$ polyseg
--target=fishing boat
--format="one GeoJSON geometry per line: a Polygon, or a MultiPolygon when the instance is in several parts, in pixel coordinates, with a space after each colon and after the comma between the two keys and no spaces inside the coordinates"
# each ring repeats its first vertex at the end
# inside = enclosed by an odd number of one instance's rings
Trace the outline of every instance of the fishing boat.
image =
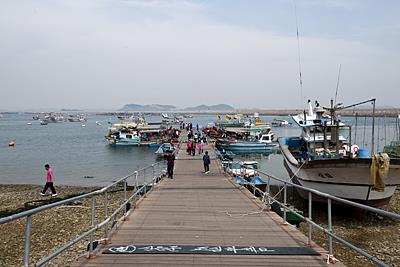
{"type": "MultiPolygon", "coordinates": [[[[377,154],[370,157],[368,151],[364,149],[359,149],[351,143],[351,126],[343,124],[337,116],[337,111],[373,101],[375,113],[375,98],[345,107],[340,104],[334,105],[332,100],[330,108],[322,107],[317,103],[314,111],[309,100],[309,111],[292,117],[295,122],[301,129],[301,135],[296,137],[280,138],[278,140],[284,160],[284,165],[294,182],[300,185],[343,198],[376,207],[380,207],[387,204],[400,183],[400,159],[391,159],[385,154],[377,154]],[[379,172],[370,171],[380,167],[379,172]]],[[[308,192],[300,189],[298,194],[307,200],[308,192]]],[[[314,201],[327,201],[317,196],[313,196],[314,201]]],[[[374,147],[372,136],[372,148],[374,147]]]]}
{"type": "Polygon", "coordinates": [[[87,121],[86,117],[82,114],[78,114],[74,115],[69,115],[67,119],[70,122],[85,122],[87,121]]]}
{"type": "Polygon", "coordinates": [[[138,129],[137,130],[138,125],[135,123],[116,123],[118,124],[114,124],[109,128],[108,133],[105,137],[109,144],[113,146],[126,146],[139,145],[143,144],[141,135],[138,129]]]}
{"type": "Polygon", "coordinates": [[[47,121],[49,123],[57,123],[64,122],[64,120],[65,120],[63,115],[61,114],[63,113],[50,113],[45,115],[43,121],[47,121]]]}
{"type": "Polygon", "coordinates": [[[271,131],[271,133],[262,134],[257,138],[252,138],[245,140],[229,140],[223,139],[217,140],[216,145],[218,149],[223,150],[230,151],[238,153],[242,152],[243,153],[261,152],[273,150],[278,148],[278,143],[274,139],[274,135],[271,131]]]}
{"type": "Polygon", "coordinates": [[[112,124],[107,133],[105,137],[109,144],[113,146],[140,146],[144,145],[153,147],[160,144],[164,142],[175,142],[179,135],[179,130],[171,128],[167,129],[162,128],[162,125],[154,125],[131,123],[119,123],[115,124],[112,124]]]}

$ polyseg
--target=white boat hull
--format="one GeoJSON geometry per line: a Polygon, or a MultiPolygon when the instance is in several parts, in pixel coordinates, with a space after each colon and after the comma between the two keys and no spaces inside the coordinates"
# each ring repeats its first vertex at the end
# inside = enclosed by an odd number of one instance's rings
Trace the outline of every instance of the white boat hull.
{"type": "MultiPolygon", "coordinates": [[[[370,169],[371,159],[353,160],[335,160],[327,160],[324,162],[307,162],[299,169],[299,165],[294,164],[287,159],[284,152],[284,164],[290,176],[293,180],[297,184],[339,197],[373,206],[378,207],[388,204],[397,187],[400,183],[400,166],[396,164],[391,164],[388,176],[385,182],[385,188],[383,192],[373,191],[370,174],[370,169]]],[[[297,190],[302,198],[308,199],[308,193],[304,190],[297,190]]],[[[327,200],[313,196],[314,200],[319,201],[325,201],[327,200]]]]}

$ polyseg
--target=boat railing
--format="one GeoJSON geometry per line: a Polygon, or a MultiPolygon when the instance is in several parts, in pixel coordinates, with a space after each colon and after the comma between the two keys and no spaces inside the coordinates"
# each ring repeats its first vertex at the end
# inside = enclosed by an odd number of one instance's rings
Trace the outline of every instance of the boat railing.
{"type": "MultiPolygon", "coordinates": [[[[327,261],[334,261],[333,252],[333,239],[360,254],[378,266],[389,266],[388,264],[367,252],[361,248],[345,240],[333,231],[332,210],[332,202],[345,204],[365,211],[369,211],[378,215],[398,220],[400,219],[400,214],[383,210],[351,201],[325,193],[314,189],[299,185],[289,181],[279,178],[260,170],[256,171],[267,179],[266,191],[257,188],[255,184],[249,183],[245,183],[252,188],[249,191],[255,195],[261,196],[262,202],[270,209],[273,201],[283,208],[283,223],[287,225],[287,213],[290,212],[294,214],[306,222],[308,226],[308,245],[312,247],[312,233],[313,227],[326,234],[328,239],[328,257],[327,261]],[[307,217],[300,213],[294,208],[288,206],[287,195],[288,197],[288,185],[308,192],[308,215],[307,217]],[[312,217],[312,211],[313,195],[321,197],[327,200],[327,228],[316,223],[312,217]],[[278,182],[283,188],[283,202],[279,201],[277,193],[274,197],[271,193],[271,181],[278,182]]],[[[246,169],[247,167],[241,164],[242,168],[246,169]]]]}
{"type": "Polygon", "coordinates": [[[93,257],[95,247],[99,240],[94,240],[95,231],[103,230],[103,237],[100,241],[107,243],[110,237],[109,233],[113,228],[118,226],[118,223],[126,218],[132,210],[136,208],[136,204],[141,198],[146,197],[163,178],[166,173],[164,160],[162,161],[137,170],[130,174],[117,180],[109,185],[95,191],[45,205],[16,214],[0,218],[0,225],[12,222],[19,219],[26,218],[25,228],[24,251],[23,260],[24,266],[30,266],[31,239],[32,233],[32,217],[42,212],[85,199],[90,199],[91,206],[89,212],[90,227],[78,236],[59,247],[43,258],[33,263],[36,266],[42,266],[80,241],[89,238],[88,253],[87,258],[93,257]],[[109,203],[109,192],[116,189],[122,191],[123,189],[123,200],[116,208],[112,208],[111,203],[109,203]],[[96,208],[100,208],[96,204],[96,197],[102,200],[103,204],[102,211],[104,215],[100,222],[96,222],[96,208]],[[134,205],[129,205],[132,201],[134,205]]]}

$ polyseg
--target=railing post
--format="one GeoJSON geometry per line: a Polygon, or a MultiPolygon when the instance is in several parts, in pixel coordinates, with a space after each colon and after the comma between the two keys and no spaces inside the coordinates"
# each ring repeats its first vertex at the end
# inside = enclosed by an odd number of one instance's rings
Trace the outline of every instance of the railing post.
{"type": "Polygon", "coordinates": [[[152,174],[153,180],[152,178],[153,182],[155,178],[155,164],[150,165],[152,166],[152,174]]]}
{"type": "Polygon", "coordinates": [[[147,196],[147,194],[148,186],[146,176],[146,169],[143,170],[143,175],[144,187],[145,185],[144,190],[144,198],[148,197],[147,196]]]}
{"type": "MultiPolygon", "coordinates": [[[[138,172],[136,171],[134,172],[135,176],[134,174],[135,178],[134,184],[135,186],[135,193],[137,192],[139,188],[138,183],[138,172]]],[[[137,193],[135,196],[135,209],[136,207],[136,203],[139,197],[137,193]]]]}
{"type": "Polygon", "coordinates": [[[270,181],[271,179],[268,175],[267,186],[267,190],[268,204],[268,208],[271,209],[271,205],[270,192],[270,181]]]}
{"type": "Polygon", "coordinates": [[[127,203],[125,203],[127,200],[127,182],[128,181],[124,180],[124,204],[125,202],[124,207],[124,217],[126,216],[127,210],[127,203]]]}
{"type": "MultiPolygon", "coordinates": [[[[308,192],[308,218],[311,222],[312,218],[312,193],[310,192],[308,192]]],[[[308,245],[311,246],[312,246],[311,241],[312,243],[312,225],[309,221],[308,226],[308,245]]]]}
{"type": "Polygon", "coordinates": [[[139,172],[135,171],[135,191],[137,191],[139,186],[138,185],[138,173],[139,172]]]}
{"type": "MultiPolygon", "coordinates": [[[[93,228],[95,224],[95,210],[96,200],[95,196],[92,196],[91,216],[91,227],[93,228]]],[[[93,254],[93,245],[94,233],[93,231],[90,235],[89,252],[88,257],[86,258],[91,259],[95,258],[95,256],[91,254],[93,254]]]]}
{"type": "MultiPolygon", "coordinates": [[[[331,204],[331,200],[332,199],[328,198],[328,230],[330,234],[332,231],[332,221],[331,204]]],[[[333,255],[332,238],[329,234],[328,237],[328,243],[329,255],[331,256],[333,255]]]]}
{"type": "MultiPolygon", "coordinates": [[[[107,219],[108,215],[108,195],[107,191],[105,191],[104,196],[104,218],[107,219]]],[[[106,223],[104,227],[104,238],[106,241],[107,243],[108,237],[108,225],[110,224],[106,223]]]]}
{"type": "Polygon", "coordinates": [[[25,235],[24,255],[24,266],[27,267],[29,266],[30,246],[30,240],[31,232],[32,218],[30,214],[29,216],[27,216],[26,226],[25,235]]]}
{"type": "Polygon", "coordinates": [[[155,174],[155,169],[154,164],[151,165],[152,169],[152,177],[151,181],[152,185],[151,188],[151,190],[152,192],[156,183],[155,174]]]}
{"type": "Polygon", "coordinates": [[[287,211],[287,184],[285,181],[284,186],[284,217],[283,215],[284,224],[287,224],[286,217],[287,213],[286,215],[287,211]]]}

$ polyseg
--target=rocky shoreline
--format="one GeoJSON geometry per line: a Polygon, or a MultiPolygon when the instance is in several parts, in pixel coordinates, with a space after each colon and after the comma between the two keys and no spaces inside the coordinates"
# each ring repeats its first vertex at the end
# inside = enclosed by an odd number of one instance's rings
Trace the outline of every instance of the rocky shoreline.
{"type": "MultiPolygon", "coordinates": [[[[333,211],[334,232],[346,240],[362,248],[393,266],[400,266],[400,222],[368,214],[360,218],[355,218],[351,211],[347,211],[336,207],[333,211]]],[[[91,199],[84,199],[77,203],[73,203],[49,210],[33,216],[31,244],[31,261],[37,261],[50,253],[52,249],[59,247],[90,228],[90,215],[91,199]]],[[[56,199],[49,196],[39,196],[42,186],[32,185],[0,185],[0,213],[2,217],[9,214],[29,208],[36,204],[41,205],[50,201],[63,199],[96,190],[96,187],[81,187],[59,186],[57,188],[59,194],[56,199]]],[[[23,247],[26,219],[19,220],[0,226],[1,243],[0,258],[0,266],[23,266],[23,247]]],[[[374,266],[369,261],[334,241],[334,256],[348,266],[374,266]]],[[[75,245],[60,256],[52,260],[47,266],[69,266],[79,257],[85,254],[88,240],[83,240],[75,245]]],[[[117,189],[109,193],[108,200],[112,207],[116,208],[123,201],[123,192],[117,189]]],[[[321,225],[326,226],[326,216],[324,206],[319,207],[315,205],[313,212],[313,219],[321,225]]],[[[400,213],[400,188],[398,188],[389,205],[388,210],[400,213]]],[[[313,241],[327,249],[327,236],[314,229],[313,234],[313,241]]],[[[96,198],[96,221],[99,222],[104,216],[103,202],[104,198],[100,196],[96,198]]],[[[301,223],[300,230],[307,235],[307,223],[301,223]]],[[[103,230],[98,230],[95,239],[102,239],[103,230]]]]}

